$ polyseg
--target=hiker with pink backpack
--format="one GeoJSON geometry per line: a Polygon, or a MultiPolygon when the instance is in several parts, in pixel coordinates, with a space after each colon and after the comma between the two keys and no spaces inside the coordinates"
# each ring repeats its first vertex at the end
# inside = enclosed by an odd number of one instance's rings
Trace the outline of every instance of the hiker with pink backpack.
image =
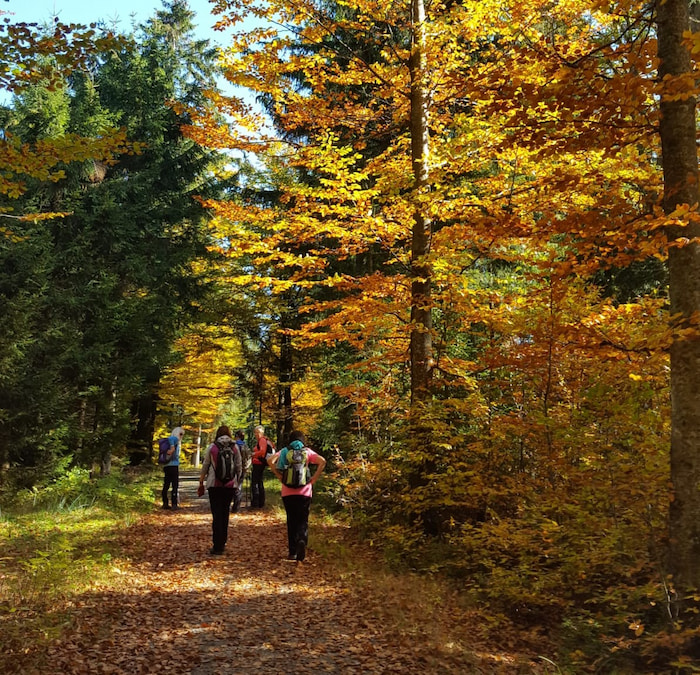
{"type": "Polygon", "coordinates": [[[238,446],[234,441],[227,426],[220,426],[216,431],[215,440],[207,450],[199,478],[198,496],[202,497],[206,489],[208,493],[212,518],[212,539],[213,545],[210,551],[212,555],[222,555],[228,539],[228,532],[230,508],[242,478],[242,467],[241,454],[238,446]]]}

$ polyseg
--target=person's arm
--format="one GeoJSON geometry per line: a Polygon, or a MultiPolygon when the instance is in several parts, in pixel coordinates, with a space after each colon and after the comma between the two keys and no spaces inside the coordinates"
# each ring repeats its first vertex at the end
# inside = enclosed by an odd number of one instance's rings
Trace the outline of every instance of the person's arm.
{"type": "Polygon", "coordinates": [[[244,475],[250,467],[251,463],[251,451],[245,442],[243,445],[241,456],[242,454],[242,469],[244,475]]]}
{"type": "Polygon", "coordinates": [[[310,484],[314,484],[318,479],[323,472],[326,466],[326,459],[317,453],[313,463],[317,465],[317,469],[316,470],[311,477],[310,484]]]}
{"type": "Polygon", "coordinates": [[[264,457],[260,457],[260,441],[265,437],[260,437],[257,441],[252,454],[252,459],[256,460],[257,461],[263,461],[264,463],[264,457]]]}
{"type": "Polygon", "coordinates": [[[281,481],[283,477],[282,474],[277,466],[277,463],[281,453],[278,451],[272,455],[268,458],[267,463],[269,467],[275,476],[281,481]]]}
{"type": "Polygon", "coordinates": [[[211,445],[207,450],[205,454],[205,458],[203,462],[202,467],[200,474],[199,480],[198,495],[202,496],[204,492],[204,482],[206,478],[208,473],[211,460],[211,445]]]}

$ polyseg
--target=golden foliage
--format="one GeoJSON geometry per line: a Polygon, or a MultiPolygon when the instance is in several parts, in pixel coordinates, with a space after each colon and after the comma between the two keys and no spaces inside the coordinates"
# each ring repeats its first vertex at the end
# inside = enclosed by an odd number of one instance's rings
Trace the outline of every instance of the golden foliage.
{"type": "MultiPolygon", "coordinates": [[[[251,202],[210,202],[220,232],[237,238],[237,252],[256,272],[235,279],[282,293],[292,286],[309,291],[301,311],[307,319],[296,335],[298,346],[347,345],[355,359],[340,375],[336,392],[352,404],[357,433],[343,460],[342,499],[359,507],[352,514],[399,552],[427,570],[446,568],[482,586],[494,604],[554,631],[569,616],[573,632],[583,626],[598,638],[618,625],[648,626],[649,598],[663,598],[663,564],[658,549],[668,504],[665,481],[669,429],[667,349],[671,338],[665,302],[638,286],[629,301],[603,296],[595,283],[611,271],[666,258],[665,226],[698,218],[694,205],[663,215],[657,132],[659,97],[688,97],[696,91],[694,78],[658,81],[651,7],[633,0],[617,2],[472,0],[429,6],[427,55],[431,137],[431,186],[424,194],[412,191],[409,126],[410,17],[407,5],[351,0],[333,12],[315,2],[271,0],[251,5],[243,0],[218,3],[232,27],[248,12],[271,21],[265,28],[238,33],[223,57],[229,81],[267,96],[282,138],[275,141],[256,119],[227,137],[233,148],[258,152],[264,166],[288,169],[275,175],[279,200],[267,209],[251,202]],[[417,208],[435,223],[430,255],[419,262],[432,282],[435,401],[425,409],[425,424],[433,429],[436,447],[417,449],[405,439],[406,371],[410,332],[410,231],[417,208]],[[428,467],[417,488],[413,478],[428,467]]],[[[220,143],[225,136],[205,117],[190,132],[220,143]]],[[[674,328],[695,336],[694,324],[674,328]]]]}
{"type": "MultiPolygon", "coordinates": [[[[238,339],[227,333],[224,327],[201,325],[192,326],[189,332],[177,341],[175,347],[181,356],[179,361],[166,370],[160,382],[158,393],[161,401],[161,410],[181,410],[186,420],[185,427],[195,428],[201,424],[204,431],[211,431],[216,422],[219,411],[231,398],[235,392],[234,369],[241,365],[241,351],[238,339]]],[[[166,434],[169,430],[165,419],[156,424],[166,434]]]]}

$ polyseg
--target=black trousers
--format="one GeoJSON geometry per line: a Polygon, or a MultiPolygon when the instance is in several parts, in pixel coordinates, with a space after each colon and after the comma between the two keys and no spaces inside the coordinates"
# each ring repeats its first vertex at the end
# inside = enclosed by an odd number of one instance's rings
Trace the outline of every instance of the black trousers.
{"type": "Polygon", "coordinates": [[[162,491],[162,498],[163,506],[168,506],[168,500],[167,496],[170,486],[172,486],[172,507],[178,506],[179,471],[179,466],[164,466],[164,479],[162,491]]]}
{"type": "Polygon", "coordinates": [[[223,487],[209,487],[208,492],[212,517],[212,533],[213,549],[217,551],[223,551],[227,542],[228,536],[229,515],[231,503],[234,496],[235,489],[223,487]]]}
{"type": "Polygon", "coordinates": [[[265,465],[259,464],[252,464],[251,481],[251,505],[253,508],[258,507],[264,507],[265,503],[265,494],[263,473],[264,474],[265,465]]]}
{"type": "Polygon", "coordinates": [[[301,539],[308,545],[308,524],[310,509],[312,498],[299,495],[290,495],[282,498],[286,512],[287,520],[288,547],[290,556],[296,555],[296,548],[297,542],[301,539]]]}

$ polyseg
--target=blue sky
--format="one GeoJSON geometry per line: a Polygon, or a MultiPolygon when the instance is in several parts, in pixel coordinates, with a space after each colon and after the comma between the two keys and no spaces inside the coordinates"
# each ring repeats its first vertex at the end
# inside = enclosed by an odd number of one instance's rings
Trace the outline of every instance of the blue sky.
{"type": "MultiPolygon", "coordinates": [[[[44,23],[56,14],[62,22],[88,24],[102,19],[110,25],[117,20],[117,29],[128,30],[131,25],[133,14],[137,23],[145,21],[163,7],[161,0],[12,0],[6,1],[0,0],[0,11],[8,12],[12,21],[44,23]]],[[[206,38],[219,45],[225,43],[225,33],[217,32],[210,29],[217,19],[210,14],[210,4],[208,0],[189,0],[190,8],[196,13],[197,37],[206,38]]]]}
{"type": "MultiPolygon", "coordinates": [[[[127,31],[133,23],[143,23],[163,7],[162,0],[0,0],[0,10],[7,13],[13,22],[46,23],[56,14],[63,23],[77,23],[86,25],[102,20],[111,26],[115,21],[117,30],[127,31]]],[[[196,36],[201,39],[209,39],[213,45],[227,47],[226,32],[214,31],[212,27],[218,17],[214,17],[210,11],[211,6],[209,0],[188,0],[188,4],[195,14],[196,36]]],[[[220,89],[225,93],[240,96],[250,104],[256,107],[253,95],[244,90],[233,87],[222,78],[218,81],[220,89]]],[[[0,93],[0,103],[4,99],[0,93]]]]}

